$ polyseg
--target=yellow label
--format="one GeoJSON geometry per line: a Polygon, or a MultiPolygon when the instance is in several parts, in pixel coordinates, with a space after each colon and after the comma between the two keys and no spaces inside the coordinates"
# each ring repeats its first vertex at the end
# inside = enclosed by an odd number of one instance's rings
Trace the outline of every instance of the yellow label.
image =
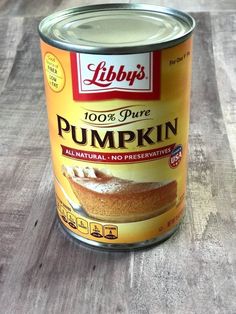
{"type": "Polygon", "coordinates": [[[163,235],[175,227],[182,218],[185,199],[187,164],[189,112],[192,43],[191,38],[179,45],[158,51],[132,55],[94,55],[66,51],[41,43],[44,68],[48,115],[58,214],[61,221],[67,229],[83,238],[101,243],[118,244],[131,244],[153,239],[163,235]]]}

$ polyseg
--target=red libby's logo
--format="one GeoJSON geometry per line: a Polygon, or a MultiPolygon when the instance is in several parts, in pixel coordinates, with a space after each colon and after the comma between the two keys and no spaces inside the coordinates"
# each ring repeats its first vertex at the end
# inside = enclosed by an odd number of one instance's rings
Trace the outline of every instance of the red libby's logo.
{"type": "Polygon", "coordinates": [[[86,85],[91,85],[93,84],[100,87],[107,87],[111,85],[114,81],[118,82],[127,81],[129,86],[133,86],[136,79],[139,80],[143,80],[145,77],[145,73],[144,71],[145,67],[138,64],[135,71],[125,71],[125,65],[121,65],[119,68],[118,72],[115,72],[115,67],[116,66],[112,65],[108,68],[107,69],[106,62],[107,61],[101,61],[97,66],[94,64],[90,64],[88,65],[88,69],[92,72],[94,72],[92,79],[86,79],[82,82],[86,85]]]}
{"type": "Polygon", "coordinates": [[[123,55],[100,55],[82,54],[71,52],[71,66],[72,72],[73,94],[74,100],[88,101],[91,100],[102,100],[115,98],[126,99],[148,99],[160,99],[160,51],[156,52],[150,53],[123,55]]]}

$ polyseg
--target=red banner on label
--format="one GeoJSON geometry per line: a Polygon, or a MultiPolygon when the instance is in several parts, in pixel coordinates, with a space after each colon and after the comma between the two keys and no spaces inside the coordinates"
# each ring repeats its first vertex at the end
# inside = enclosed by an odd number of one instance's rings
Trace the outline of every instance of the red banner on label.
{"type": "Polygon", "coordinates": [[[73,91],[73,99],[77,101],[94,101],[111,99],[152,100],[156,100],[160,99],[160,82],[161,60],[161,52],[158,51],[140,54],[120,55],[95,55],[72,52],[70,54],[73,91]]]}
{"type": "Polygon", "coordinates": [[[62,145],[61,144],[62,152],[63,156],[83,161],[102,163],[127,163],[149,161],[164,158],[170,155],[172,151],[176,144],[171,145],[166,146],[159,148],[138,152],[139,151],[134,152],[110,153],[105,153],[95,152],[80,150],[62,145]]]}

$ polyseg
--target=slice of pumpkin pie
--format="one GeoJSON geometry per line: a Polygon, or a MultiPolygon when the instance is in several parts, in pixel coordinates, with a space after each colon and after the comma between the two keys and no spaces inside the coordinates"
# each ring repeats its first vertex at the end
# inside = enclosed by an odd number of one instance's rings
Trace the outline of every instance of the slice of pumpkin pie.
{"type": "Polygon", "coordinates": [[[144,220],[161,214],[165,212],[176,204],[177,192],[177,183],[175,180],[170,182],[137,182],[116,177],[107,174],[103,171],[91,167],[63,166],[62,170],[80,204],[89,216],[95,218],[111,222],[128,222],[144,220]]]}

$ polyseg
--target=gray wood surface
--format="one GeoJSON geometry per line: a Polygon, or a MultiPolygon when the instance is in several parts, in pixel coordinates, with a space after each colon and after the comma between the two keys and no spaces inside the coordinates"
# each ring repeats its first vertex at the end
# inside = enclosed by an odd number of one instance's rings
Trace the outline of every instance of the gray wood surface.
{"type": "MultiPolygon", "coordinates": [[[[192,10],[197,22],[194,43],[193,78],[192,90],[187,210],[185,218],[178,232],[163,244],[146,250],[124,253],[113,253],[100,251],[85,247],[68,237],[61,229],[56,219],[51,167],[44,93],[38,35],[36,29],[40,16],[65,7],[93,3],[89,1],[67,1],[63,0],[49,1],[0,0],[0,197],[0,314],[43,313],[77,313],[81,314],[96,313],[167,314],[178,313],[215,313],[236,314],[236,232],[235,228],[236,212],[236,68],[236,4],[235,0],[217,1],[159,1],[158,4],[169,5],[185,10],[192,10]]],[[[149,4],[156,1],[141,1],[149,4]]]]}

